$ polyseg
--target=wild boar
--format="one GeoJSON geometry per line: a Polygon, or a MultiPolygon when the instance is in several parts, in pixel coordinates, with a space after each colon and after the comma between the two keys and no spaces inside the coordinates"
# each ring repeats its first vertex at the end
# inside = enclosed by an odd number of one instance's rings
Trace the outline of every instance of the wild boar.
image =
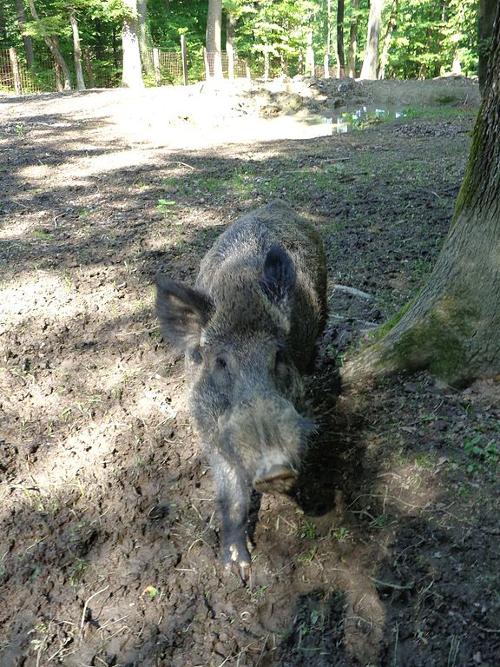
{"type": "Polygon", "coordinates": [[[223,561],[230,570],[236,564],[243,579],[248,578],[251,561],[247,543],[249,506],[252,492],[289,492],[296,482],[302,455],[313,426],[305,412],[303,375],[312,369],[317,339],[323,328],[326,312],[326,263],[321,238],[312,224],[298,216],[286,202],[274,201],[239,218],[218,239],[203,259],[193,288],[160,276],[157,280],[157,311],[164,339],[185,355],[185,368],[189,391],[189,407],[195,428],[207,453],[216,481],[222,524],[223,561]]]}

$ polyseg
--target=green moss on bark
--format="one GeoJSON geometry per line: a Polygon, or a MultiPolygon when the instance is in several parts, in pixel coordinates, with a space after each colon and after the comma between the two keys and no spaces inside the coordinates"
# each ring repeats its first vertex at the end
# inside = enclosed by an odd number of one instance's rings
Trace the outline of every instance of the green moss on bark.
{"type": "Polygon", "coordinates": [[[382,357],[382,364],[391,361],[397,368],[413,371],[426,368],[436,376],[454,385],[460,385],[466,383],[468,379],[468,361],[466,341],[471,335],[476,312],[469,307],[457,306],[455,299],[448,298],[442,300],[420,321],[401,333],[392,345],[382,357]]]}
{"type": "Polygon", "coordinates": [[[452,221],[452,224],[456,222],[461,212],[472,205],[473,198],[478,193],[478,185],[477,181],[481,172],[477,167],[477,163],[478,157],[484,153],[484,145],[486,140],[484,128],[483,103],[478,114],[473,131],[472,144],[466,169],[462,184],[456,200],[455,209],[452,221]]]}

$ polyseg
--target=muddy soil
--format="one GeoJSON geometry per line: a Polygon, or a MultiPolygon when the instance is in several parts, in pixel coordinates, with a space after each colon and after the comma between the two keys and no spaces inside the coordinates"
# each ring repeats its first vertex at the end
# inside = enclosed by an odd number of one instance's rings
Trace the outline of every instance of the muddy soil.
{"type": "Polygon", "coordinates": [[[299,82],[314,93],[314,107],[305,93],[265,88],[233,92],[167,88],[137,94],[121,90],[0,100],[1,191],[0,217],[0,665],[230,667],[392,665],[404,667],[498,665],[499,647],[497,476],[500,392],[498,382],[479,382],[463,392],[441,384],[426,374],[388,379],[373,387],[339,393],[338,372],[344,360],[423,285],[446,235],[466,161],[478,96],[475,84],[462,79],[343,90],[340,106],[338,83],[299,82]],[[330,311],[315,374],[307,382],[318,427],[294,499],[264,496],[256,529],[252,579],[247,586],[219,564],[219,536],[211,472],[200,453],[186,413],[182,362],[163,345],[153,311],[153,279],[158,269],[187,282],[194,280],[199,261],[218,234],[240,214],[276,196],[288,199],[323,235],[328,255],[330,311]],[[407,117],[341,135],[300,138],[300,114],[285,126],[276,124],[292,96],[297,111],[318,112],[366,103],[416,107],[407,117]]]}

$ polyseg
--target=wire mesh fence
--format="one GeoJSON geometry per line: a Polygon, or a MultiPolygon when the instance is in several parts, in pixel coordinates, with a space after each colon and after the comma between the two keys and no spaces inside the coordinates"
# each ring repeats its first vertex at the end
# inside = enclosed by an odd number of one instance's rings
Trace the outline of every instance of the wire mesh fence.
{"type": "Polygon", "coordinates": [[[205,69],[205,74],[207,78],[211,76],[218,76],[222,75],[225,78],[231,78],[231,75],[237,78],[251,77],[250,70],[245,60],[239,59],[236,55],[233,59],[233,72],[230,71],[230,59],[226,51],[221,51],[220,65],[219,63],[217,53],[204,51],[205,69]]]}
{"type": "Polygon", "coordinates": [[[15,49],[0,49],[0,91],[11,92],[21,95],[45,92],[56,90],[56,73],[54,67],[49,64],[45,58],[38,59],[31,69],[27,67],[26,63],[19,58],[15,49]]]}
{"type": "MultiPolygon", "coordinates": [[[[61,90],[60,77],[49,53],[40,52],[34,66],[30,69],[14,48],[9,49],[0,49],[0,93],[13,93],[21,95],[61,90]]],[[[150,64],[150,73],[144,75],[146,85],[153,86],[182,83],[184,79],[183,58],[181,51],[165,51],[152,48],[149,52],[150,64]]],[[[117,87],[121,85],[122,72],[120,64],[112,59],[98,59],[90,49],[82,49],[82,60],[85,81],[88,88],[104,88],[117,87]]],[[[186,80],[197,81],[214,75],[219,64],[215,53],[188,50],[185,62],[186,80]]],[[[220,76],[227,78],[251,78],[251,73],[247,62],[235,56],[231,61],[226,52],[222,52],[220,60],[220,76]]],[[[73,83],[75,83],[74,71],[72,73],[73,83]]],[[[73,63],[67,62],[71,69],[73,63]]]]}

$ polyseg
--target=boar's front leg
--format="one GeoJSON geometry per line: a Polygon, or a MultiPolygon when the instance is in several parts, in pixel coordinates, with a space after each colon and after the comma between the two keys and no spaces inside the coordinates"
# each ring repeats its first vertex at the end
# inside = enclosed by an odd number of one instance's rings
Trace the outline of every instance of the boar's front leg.
{"type": "Polygon", "coordinates": [[[211,452],[211,462],[217,484],[219,508],[222,522],[222,539],[223,561],[227,570],[232,570],[234,565],[238,568],[241,578],[245,581],[249,578],[250,572],[251,559],[247,545],[248,527],[248,520],[251,492],[251,486],[245,478],[244,472],[240,471],[217,452],[211,452]]]}

